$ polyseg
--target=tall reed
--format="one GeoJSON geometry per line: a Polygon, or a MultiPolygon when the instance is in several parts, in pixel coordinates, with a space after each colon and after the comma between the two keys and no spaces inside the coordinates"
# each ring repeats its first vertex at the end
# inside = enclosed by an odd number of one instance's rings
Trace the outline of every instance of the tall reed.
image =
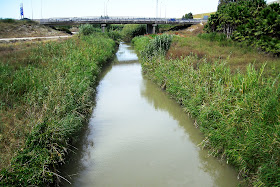
{"type": "MultiPolygon", "coordinates": [[[[16,145],[17,152],[13,157],[10,165],[1,170],[0,177],[0,184],[7,186],[26,186],[30,185],[41,186],[52,183],[57,179],[61,178],[57,170],[57,166],[63,163],[67,153],[73,151],[69,145],[78,140],[77,134],[83,126],[91,111],[93,104],[93,97],[98,79],[102,66],[108,62],[114,55],[115,49],[115,42],[102,34],[97,33],[93,36],[84,36],[77,37],[61,42],[53,42],[41,45],[31,51],[28,59],[24,59],[26,63],[22,66],[15,67],[7,62],[0,62],[0,82],[1,114],[5,117],[0,121],[4,125],[0,132],[1,134],[1,141],[7,142],[20,139],[21,146],[16,145]],[[9,128],[11,124],[7,117],[16,111],[20,111],[21,116],[16,113],[13,115],[15,128],[9,128]]],[[[24,60],[19,58],[19,61],[24,60]]]]}
{"type": "MultiPolygon", "coordinates": [[[[176,101],[182,105],[183,109],[195,118],[200,129],[205,135],[205,139],[201,145],[208,148],[210,153],[216,156],[220,156],[225,159],[238,170],[238,177],[244,177],[249,184],[257,186],[280,186],[280,122],[280,98],[279,75],[275,77],[270,77],[264,76],[265,63],[260,69],[256,70],[253,65],[248,65],[246,72],[239,72],[233,73],[224,60],[220,60],[210,63],[205,59],[190,55],[190,56],[174,59],[167,59],[163,56],[158,56],[158,58],[151,58],[141,57],[141,61],[144,73],[170,94],[176,101]]],[[[142,48],[137,46],[141,41],[135,42],[136,48],[142,48]]],[[[145,37],[141,40],[147,40],[145,37]]]]}

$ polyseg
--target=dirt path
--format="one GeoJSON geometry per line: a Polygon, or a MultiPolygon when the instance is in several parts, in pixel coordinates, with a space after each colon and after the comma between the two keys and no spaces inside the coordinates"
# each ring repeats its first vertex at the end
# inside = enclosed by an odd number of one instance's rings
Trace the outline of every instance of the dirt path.
{"type": "Polygon", "coordinates": [[[46,40],[55,39],[66,38],[74,36],[72,35],[66,35],[64,36],[56,36],[40,37],[31,37],[15,38],[0,38],[0,43],[9,42],[23,41],[27,41],[39,39],[42,39],[46,40]]]}

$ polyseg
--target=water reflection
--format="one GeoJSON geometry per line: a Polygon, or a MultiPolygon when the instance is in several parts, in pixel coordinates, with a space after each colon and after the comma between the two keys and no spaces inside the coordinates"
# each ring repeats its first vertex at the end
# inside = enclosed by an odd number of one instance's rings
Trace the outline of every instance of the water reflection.
{"type": "Polygon", "coordinates": [[[202,139],[200,132],[193,125],[181,108],[154,84],[142,77],[140,64],[135,62],[135,55],[128,45],[120,45],[120,52],[117,53],[118,62],[114,63],[112,67],[107,67],[97,90],[96,105],[88,127],[85,131],[85,135],[80,144],[79,151],[73,158],[72,162],[64,168],[63,172],[71,176],[70,180],[74,186],[193,186],[234,186],[237,184],[236,175],[230,168],[219,163],[216,159],[207,156],[207,151],[201,150],[196,146],[202,139]]]}
{"type": "MultiPolygon", "coordinates": [[[[148,80],[144,78],[141,94],[151,105],[153,105],[156,110],[166,111],[173,119],[177,121],[179,125],[185,132],[188,136],[188,140],[190,140],[194,145],[198,145],[203,139],[203,137],[199,130],[195,128],[191,119],[190,120],[184,111],[183,111],[181,107],[166,95],[166,93],[161,90],[155,84],[148,80]]],[[[199,155],[200,163],[199,168],[205,172],[210,174],[214,182],[215,186],[237,186],[238,182],[236,179],[236,174],[234,170],[223,161],[219,161],[215,158],[209,156],[206,150],[197,149],[199,155]]]]}
{"type": "Polygon", "coordinates": [[[117,59],[119,62],[130,61],[137,61],[138,59],[137,54],[130,48],[132,47],[124,43],[121,43],[119,47],[119,49],[117,53],[116,54],[117,59]]]}

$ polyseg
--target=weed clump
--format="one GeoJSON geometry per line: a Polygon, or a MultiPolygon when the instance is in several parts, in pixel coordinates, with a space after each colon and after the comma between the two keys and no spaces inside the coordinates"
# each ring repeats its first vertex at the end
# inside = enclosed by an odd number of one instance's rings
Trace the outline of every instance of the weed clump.
{"type": "Polygon", "coordinates": [[[136,45],[137,47],[140,43],[140,47],[142,48],[141,52],[141,56],[145,58],[150,58],[154,56],[161,55],[165,55],[166,53],[169,49],[171,45],[172,39],[172,35],[167,34],[164,34],[160,35],[155,35],[155,37],[151,39],[150,39],[147,37],[137,37],[132,40],[132,43],[137,43],[136,45]]]}

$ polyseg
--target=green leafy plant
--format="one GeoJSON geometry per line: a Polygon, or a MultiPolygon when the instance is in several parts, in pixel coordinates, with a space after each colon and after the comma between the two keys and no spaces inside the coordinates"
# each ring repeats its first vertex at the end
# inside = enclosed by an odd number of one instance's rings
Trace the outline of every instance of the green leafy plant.
{"type": "Polygon", "coordinates": [[[134,37],[146,34],[146,25],[128,24],[124,26],[122,31],[123,39],[124,41],[128,41],[128,42],[132,40],[134,37]]]}
{"type": "Polygon", "coordinates": [[[99,28],[93,27],[92,25],[88,24],[83,24],[85,25],[81,25],[79,29],[79,33],[82,35],[90,35],[96,33],[96,32],[99,33],[101,32],[101,29],[99,28]]]}
{"type": "Polygon", "coordinates": [[[243,0],[241,1],[230,1],[224,2],[220,4],[217,12],[211,15],[205,28],[206,32],[220,32],[226,34],[228,38],[230,37],[234,40],[245,42],[249,45],[253,45],[262,50],[268,52],[278,55],[280,54],[280,16],[279,18],[280,10],[280,5],[276,3],[267,6],[265,0],[243,0]]]}
{"type": "Polygon", "coordinates": [[[141,51],[141,55],[146,57],[148,58],[152,57],[156,55],[162,55],[164,56],[170,47],[172,40],[172,35],[164,34],[160,35],[156,35],[153,39],[149,40],[149,41],[142,52],[141,51]]]}

